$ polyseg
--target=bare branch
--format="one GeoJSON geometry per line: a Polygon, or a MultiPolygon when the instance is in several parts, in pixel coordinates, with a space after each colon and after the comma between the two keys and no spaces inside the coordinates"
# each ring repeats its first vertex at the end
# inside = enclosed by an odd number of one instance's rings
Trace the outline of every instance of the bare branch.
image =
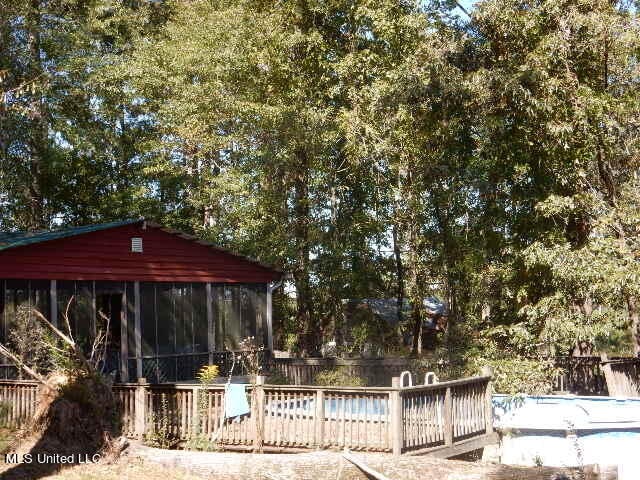
{"type": "MultiPolygon", "coordinates": [[[[44,323],[57,335],[66,343],[71,347],[76,357],[85,368],[90,372],[95,370],[86,358],[82,350],[75,342],[72,337],[70,338],[61,331],[56,327],[38,311],[34,309],[33,313],[44,323]]],[[[70,327],[67,314],[65,314],[66,322],[70,332],[70,327]]]]}
{"type": "Polygon", "coordinates": [[[69,320],[69,312],[71,305],[75,298],[75,296],[71,296],[68,303],[67,304],[64,315],[63,316],[67,328],[68,336],[73,342],[75,346],[75,340],[73,337],[72,331],[69,320]]]}
{"type": "Polygon", "coordinates": [[[25,371],[27,374],[40,383],[47,386],[47,382],[45,378],[34,370],[26,365],[21,359],[7,348],[4,344],[0,343],[0,354],[4,355],[14,362],[15,365],[25,371]]]}
{"type": "Polygon", "coordinates": [[[70,338],[66,335],[49,321],[42,313],[37,310],[33,309],[34,315],[44,323],[58,336],[66,343],[70,346],[75,349],[76,345],[72,338],[70,338]]]}

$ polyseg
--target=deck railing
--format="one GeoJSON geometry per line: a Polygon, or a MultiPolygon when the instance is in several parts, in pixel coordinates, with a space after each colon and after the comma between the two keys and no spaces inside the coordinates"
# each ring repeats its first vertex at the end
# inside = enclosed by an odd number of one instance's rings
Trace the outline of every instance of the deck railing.
{"type": "MultiPolygon", "coordinates": [[[[112,388],[121,408],[120,423],[122,434],[139,439],[161,438],[167,445],[196,440],[199,445],[220,446],[226,449],[283,451],[305,449],[348,448],[352,450],[417,454],[451,450],[472,440],[486,441],[493,433],[490,397],[490,377],[483,376],[430,385],[401,388],[396,378],[393,387],[355,387],[283,386],[262,384],[259,376],[256,385],[248,385],[246,390],[252,412],[233,421],[224,419],[224,385],[172,384],[117,384],[112,388]]],[[[0,382],[0,400],[11,406],[11,415],[6,419],[9,426],[20,426],[33,415],[36,396],[36,385],[29,382],[6,382],[0,382]]]]}
{"type": "Polygon", "coordinates": [[[0,381],[0,427],[11,428],[17,428],[22,426],[28,422],[34,416],[35,411],[38,383],[26,381],[0,381]]]}

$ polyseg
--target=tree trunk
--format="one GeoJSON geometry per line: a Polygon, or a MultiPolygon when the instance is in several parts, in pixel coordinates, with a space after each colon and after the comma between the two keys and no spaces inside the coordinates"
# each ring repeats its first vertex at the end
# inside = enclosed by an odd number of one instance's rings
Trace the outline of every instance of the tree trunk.
{"type": "Polygon", "coordinates": [[[294,181],[294,212],[293,226],[296,260],[294,271],[294,276],[296,291],[297,313],[297,323],[302,330],[301,348],[303,356],[315,354],[321,341],[318,325],[314,315],[312,295],[310,284],[310,241],[309,237],[310,213],[308,183],[309,182],[308,157],[304,150],[297,152],[298,166],[298,171],[294,181]]]}
{"type": "Polygon", "coordinates": [[[627,299],[628,316],[631,321],[631,330],[633,341],[634,352],[635,356],[640,356],[640,313],[638,310],[637,300],[635,296],[631,295],[627,299]]]}
{"type": "MultiPolygon", "coordinates": [[[[33,121],[30,141],[29,180],[25,193],[28,212],[26,226],[30,231],[45,228],[43,191],[42,187],[43,181],[42,169],[48,141],[48,127],[46,107],[42,94],[34,93],[30,107],[33,121]]],[[[28,41],[30,57],[29,81],[36,82],[44,73],[41,56],[40,33],[41,23],[40,0],[32,0],[26,21],[28,32],[28,41]]]]}
{"type": "Polygon", "coordinates": [[[403,320],[403,305],[405,296],[404,277],[404,269],[402,260],[400,243],[397,224],[394,219],[392,227],[393,245],[395,264],[395,269],[397,285],[397,317],[399,325],[403,320]]]}

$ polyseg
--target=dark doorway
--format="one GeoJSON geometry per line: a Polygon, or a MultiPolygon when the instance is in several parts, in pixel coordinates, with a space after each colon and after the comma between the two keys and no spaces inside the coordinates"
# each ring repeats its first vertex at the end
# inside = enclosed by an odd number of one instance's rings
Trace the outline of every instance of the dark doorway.
{"type": "Polygon", "coordinates": [[[108,328],[108,339],[106,353],[103,368],[103,373],[113,375],[114,379],[118,379],[119,368],[122,313],[123,293],[104,293],[96,292],[96,312],[97,316],[96,321],[96,333],[103,332],[108,328]]]}

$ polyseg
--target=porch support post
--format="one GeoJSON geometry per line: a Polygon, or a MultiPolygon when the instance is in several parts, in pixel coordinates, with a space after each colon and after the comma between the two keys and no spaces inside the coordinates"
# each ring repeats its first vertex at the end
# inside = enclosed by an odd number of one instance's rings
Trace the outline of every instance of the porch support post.
{"type": "Polygon", "coordinates": [[[208,327],[207,345],[208,357],[208,364],[211,365],[213,364],[213,352],[215,349],[215,333],[214,310],[212,287],[211,283],[206,283],[206,307],[208,327]]]}
{"type": "Polygon", "coordinates": [[[127,295],[127,284],[125,281],[122,298],[121,312],[120,314],[121,318],[120,345],[120,380],[125,383],[129,381],[128,374],[128,358],[129,354],[128,349],[128,328],[127,295]]]}
{"type": "Polygon", "coordinates": [[[140,281],[134,281],[134,301],[135,323],[134,327],[135,339],[135,346],[136,350],[135,354],[136,358],[136,371],[138,379],[143,378],[142,365],[142,350],[141,327],[141,316],[140,293],[140,281]]]}
{"type": "Polygon", "coordinates": [[[50,280],[50,320],[53,325],[57,327],[58,325],[58,316],[57,293],[57,280],[50,280]]]}

